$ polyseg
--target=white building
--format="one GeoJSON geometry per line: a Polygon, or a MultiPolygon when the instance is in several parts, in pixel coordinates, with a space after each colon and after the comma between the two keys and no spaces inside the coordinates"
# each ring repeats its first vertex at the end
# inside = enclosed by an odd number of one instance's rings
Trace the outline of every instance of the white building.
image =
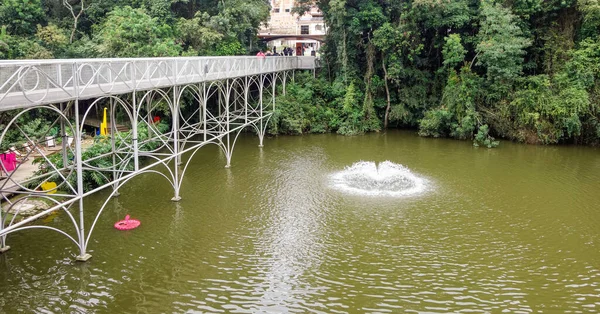
{"type": "Polygon", "coordinates": [[[273,51],[275,48],[278,53],[284,48],[289,47],[293,48],[295,54],[311,55],[311,51],[317,54],[326,33],[326,27],[323,17],[323,13],[315,6],[308,12],[302,16],[300,16],[290,13],[294,5],[294,0],[271,0],[271,14],[267,25],[264,25],[259,31],[259,37],[265,40],[269,40],[267,46],[273,51]]]}

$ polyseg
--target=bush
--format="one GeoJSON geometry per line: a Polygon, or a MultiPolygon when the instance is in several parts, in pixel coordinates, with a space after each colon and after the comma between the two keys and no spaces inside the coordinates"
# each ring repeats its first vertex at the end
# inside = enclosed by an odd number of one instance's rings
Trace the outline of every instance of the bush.
{"type": "Polygon", "coordinates": [[[499,141],[495,141],[495,139],[489,135],[489,128],[487,124],[480,127],[473,141],[473,145],[477,147],[481,145],[489,148],[493,148],[498,146],[499,145],[499,141]]]}

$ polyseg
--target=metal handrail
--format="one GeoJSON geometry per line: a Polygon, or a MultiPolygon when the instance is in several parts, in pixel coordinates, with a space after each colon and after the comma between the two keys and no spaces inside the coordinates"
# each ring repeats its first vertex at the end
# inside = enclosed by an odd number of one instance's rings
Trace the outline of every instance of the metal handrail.
{"type": "Polygon", "coordinates": [[[88,99],[111,95],[118,95],[138,91],[218,80],[297,69],[315,69],[315,57],[295,56],[274,56],[263,58],[252,56],[217,56],[215,57],[187,57],[68,59],[28,60],[0,60],[0,111],[46,104],[53,104],[78,99],[88,99]]]}

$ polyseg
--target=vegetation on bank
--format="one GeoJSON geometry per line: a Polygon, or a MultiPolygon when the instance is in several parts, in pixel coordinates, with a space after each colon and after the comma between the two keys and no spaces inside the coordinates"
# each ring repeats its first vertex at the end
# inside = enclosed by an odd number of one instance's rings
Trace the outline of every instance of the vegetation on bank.
{"type": "MultiPolygon", "coordinates": [[[[381,130],[380,121],[375,115],[369,122],[365,123],[365,108],[363,107],[364,93],[355,87],[354,82],[347,86],[338,80],[331,84],[324,78],[313,78],[311,73],[297,73],[295,82],[288,83],[285,96],[280,94],[276,99],[276,109],[270,122],[268,132],[272,134],[284,134],[297,135],[307,133],[322,133],[333,132],[344,135],[356,135],[371,131],[377,131],[381,130]]],[[[484,124],[472,138],[465,136],[460,138],[464,139],[468,138],[472,139],[475,146],[496,147],[499,143],[490,136],[488,126],[484,124]]]]}
{"type": "Polygon", "coordinates": [[[548,144],[561,143],[598,144],[600,139],[600,4],[594,0],[537,0],[519,1],[467,0],[317,0],[299,0],[296,11],[301,12],[316,2],[324,13],[329,29],[323,53],[325,67],[322,74],[331,84],[331,98],[339,99],[328,108],[339,114],[338,119],[347,123],[338,133],[352,133],[356,131],[374,131],[390,126],[418,128],[421,136],[473,139],[480,144],[494,146],[493,136],[524,142],[548,144]],[[354,100],[342,106],[340,99],[354,100]]]}

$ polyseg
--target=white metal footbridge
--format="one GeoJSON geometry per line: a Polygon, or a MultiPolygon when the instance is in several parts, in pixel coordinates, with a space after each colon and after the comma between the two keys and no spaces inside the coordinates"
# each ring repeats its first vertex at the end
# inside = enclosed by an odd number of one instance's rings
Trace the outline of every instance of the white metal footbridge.
{"type": "Polygon", "coordinates": [[[315,57],[179,57],[175,58],[32,60],[0,60],[0,113],[14,109],[11,121],[0,121],[0,147],[14,151],[9,154],[20,155],[12,170],[0,162],[0,169],[4,176],[0,182],[0,254],[8,250],[7,236],[16,231],[39,228],[60,232],[78,247],[77,260],[86,262],[91,256],[86,251],[95,226],[111,197],[119,194],[119,187],[139,174],[154,173],[165,178],[173,188],[173,200],[178,202],[182,179],[194,154],[205,145],[214,144],[220,147],[226,157],[226,167],[230,166],[235,143],[241,131],[251,129],[255,130],[262,148],[268,122],[273,113],[276,94],[285,93],[286,80],[293,79],[295,70],[315,69],[315,57]],[[38,218],[62,210],[72,223],[72,228],[64,230],[38,222],[38,218]],[[106,188],[113,190],[101,208],[85,210],[83,198],[106,188]],[[98,136],[93,142],[86,133],[95,132],[88,127],[90,119],[97,121],[107,111],[106,136],[98,136]],[[52,118],[53,122],[35,131],[25,127],[27,118],[37,114],[52,118]],[[32,200],[42,201],[50,207],[21,220],[21,214],[32,200]],[[23,177],[28,160],[36,159],[39,166],[23,177]],[[84,181],[84,176],[94,178],[95,184],[84,181]],[[117,124],[125,126],[128,131],[117,131],[117,124]],[[95,215],[93,220],[85,219],[87,215],[95,215]],[[21,139],[19,143],[10,142],[16,138],[21,139]]]}

